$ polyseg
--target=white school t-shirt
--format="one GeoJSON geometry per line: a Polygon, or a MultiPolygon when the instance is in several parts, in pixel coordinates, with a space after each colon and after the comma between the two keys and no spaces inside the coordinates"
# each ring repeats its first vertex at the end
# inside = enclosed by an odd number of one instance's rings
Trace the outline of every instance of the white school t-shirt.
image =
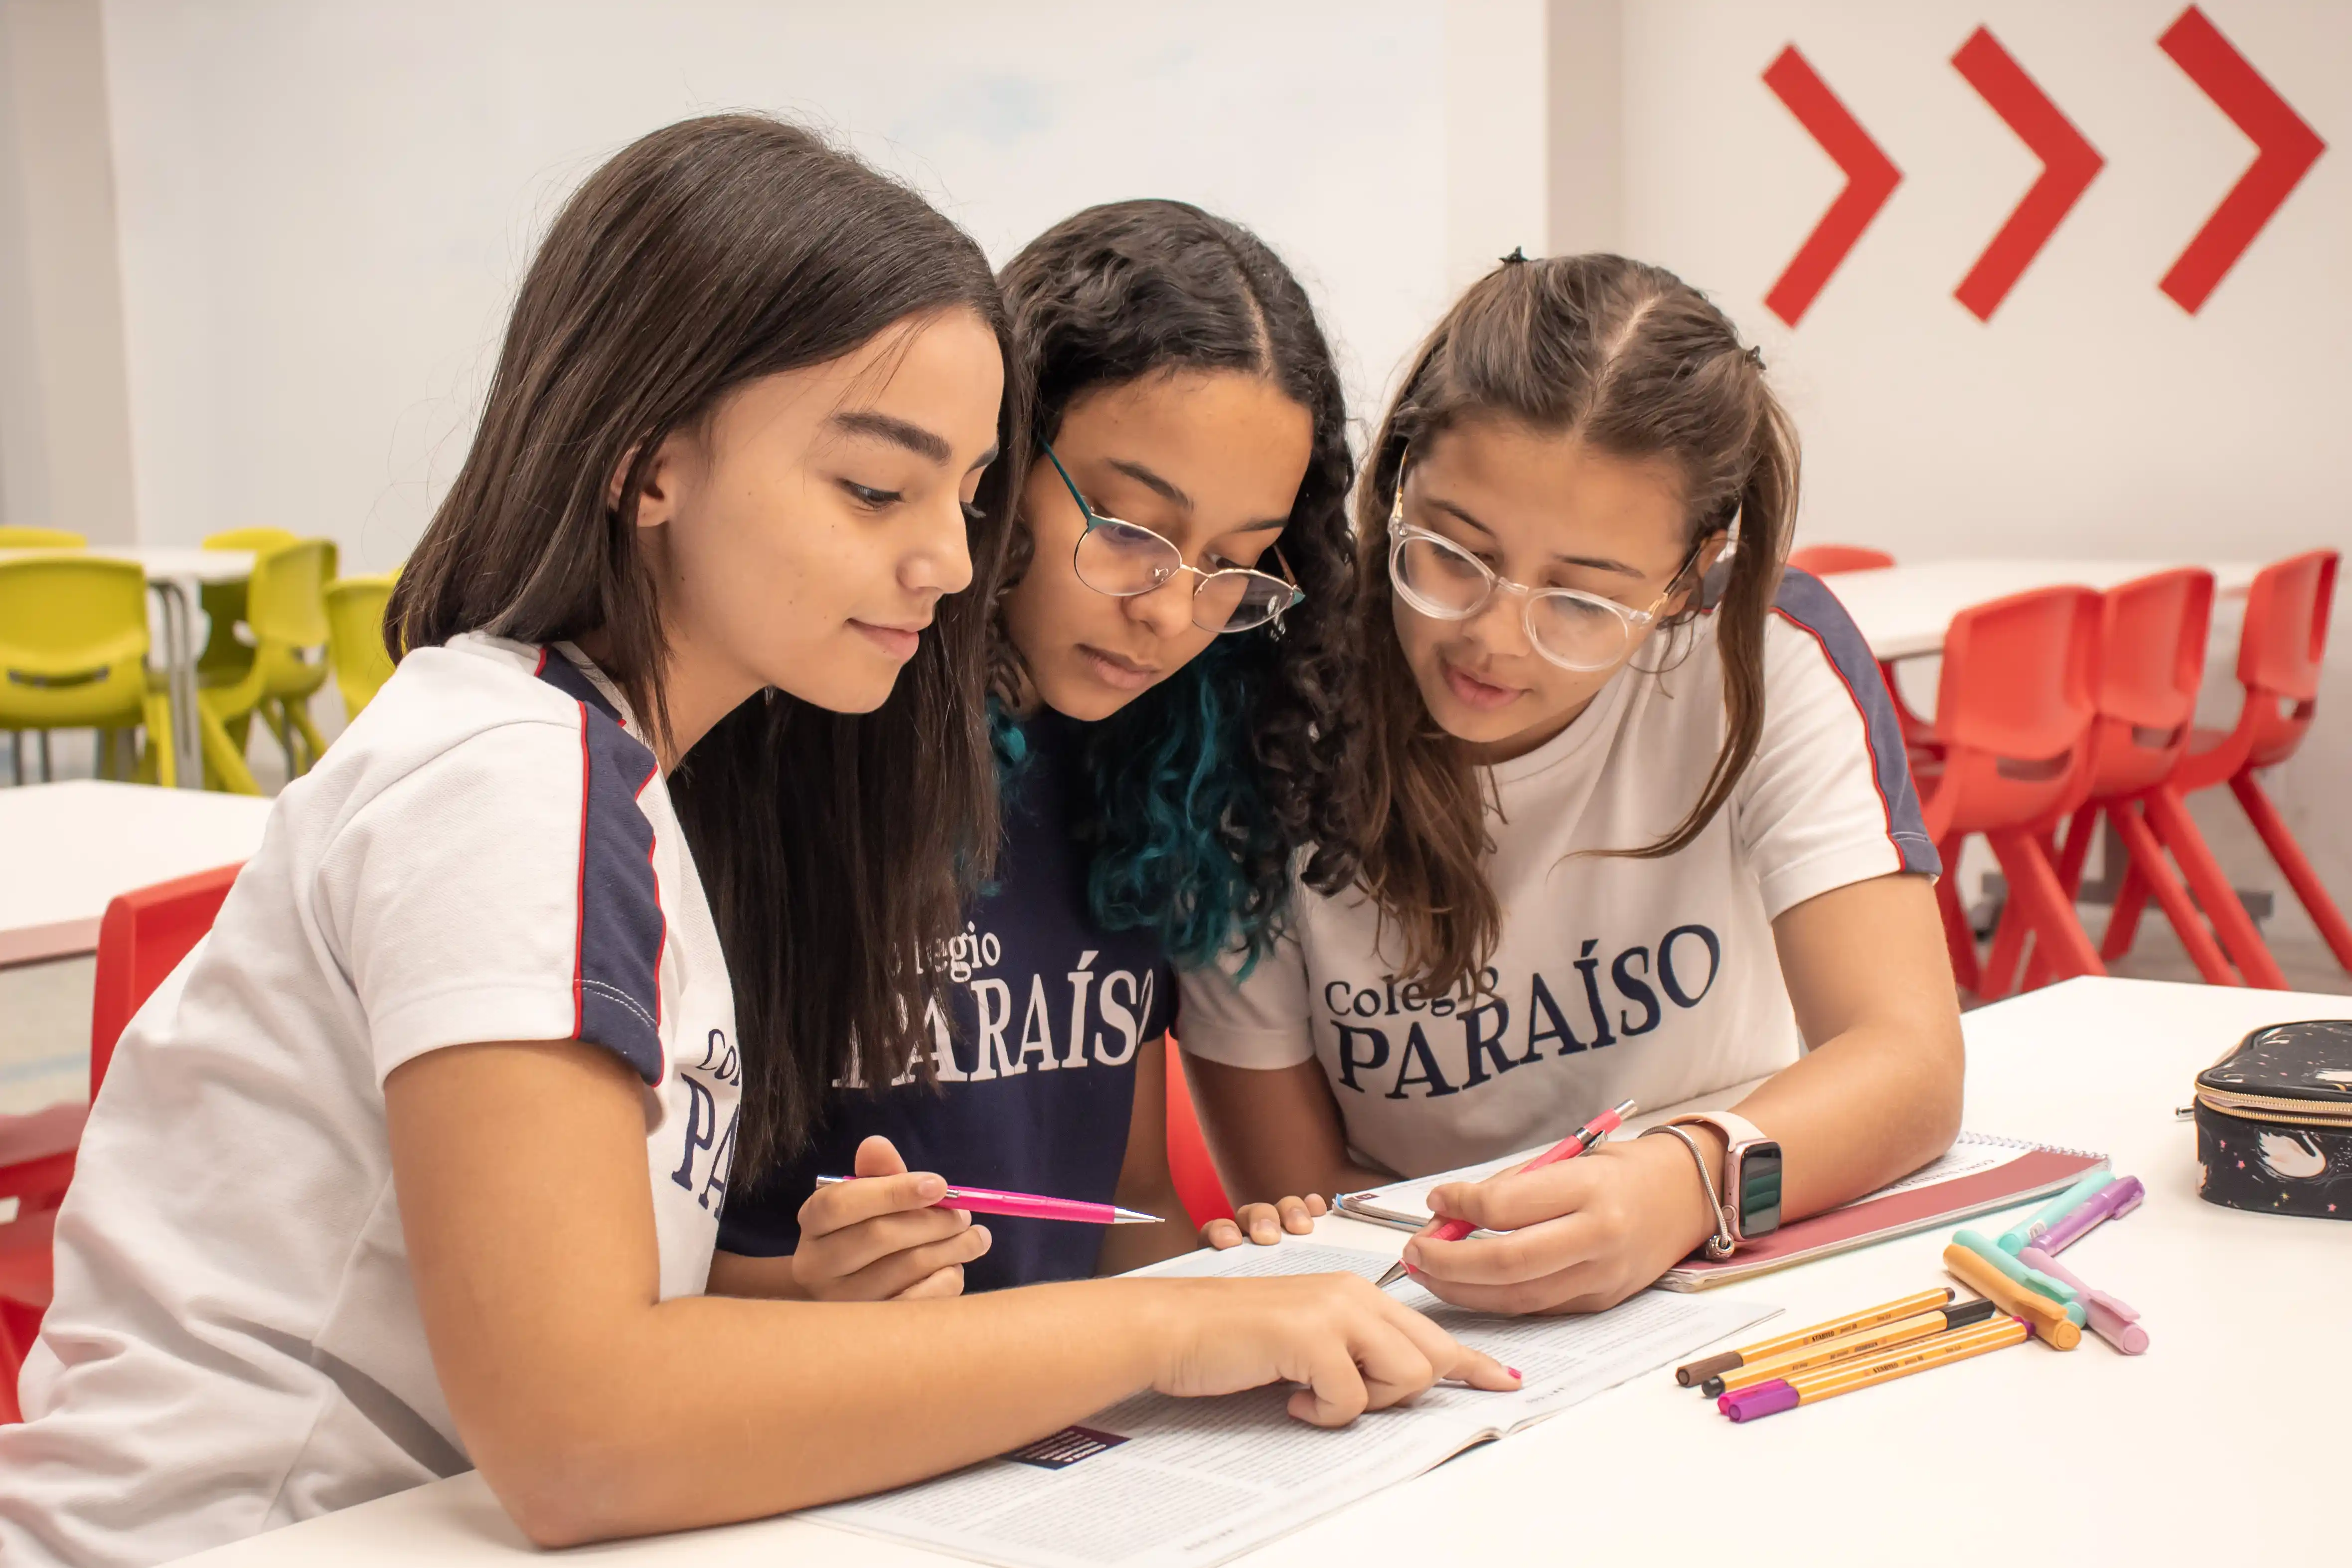
{"type": "Polygon", "coordinates": [[[1556,1140],[1624,1098],[1654,1109],[1767,1075],[1795,1059],[1801,1044],[1780,971],[1770,921],[1793,905],[1841,886],[1900,871],[1937,873],[1937,853],[1924,831],[1895,712],[1866,645],[1835,600],[1815,578],[1789,572],[1767,631],[1765,717],[1759,749],[1731,799],[1694,843],[1662,861],[1572,855],[1573,850],[1643,847],[1672,830],[1699,796],[1725,731],[1715,618],[1701,616],[1674,643],[1654,640],[1633,668],[1621,669],[1564,732],[1532,752],[1494,768],[1488,869],[1502,908],[1501,942],[1482,989],[1428,997],[1399,973],[1393,931],[1382,942],[1378,909],[1356,889],[1328,898],[1294,883],[1290,931],[1238,985],[1231,963],[1184,976],[1176,1034],[1189,1054],[1253,1069],[1321,1062],[1357,1155],[1403,1175],[1429,1174],[1556,1140]]]}
{"type": "Polygon", "coordinates": [[[419,1319],[393,1184],[382,1085],[394,1068],[436,1048],[481,1041],[579,1039],[615,1051],[642,1079],[663,1299],[704,1290],[732,1150],[740,1082],[730,987],[704,894],[653,755],[611,686],[573,651],[469,636],[412,653],[315,770],[285,789],[209,935],[155,992],[125,1030],[92,1111],[56,1232],[56,1297],[21,1377],[26,1424],[0,1429],[0,1562],[140,1564],[160,1562],[457,1472],[468,1463],[437,1381],[419,1319]]]}

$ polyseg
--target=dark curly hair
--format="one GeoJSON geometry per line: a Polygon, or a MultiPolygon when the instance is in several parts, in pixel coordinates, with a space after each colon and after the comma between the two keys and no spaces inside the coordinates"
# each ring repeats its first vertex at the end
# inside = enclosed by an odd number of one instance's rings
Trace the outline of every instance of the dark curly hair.
{"type": "MultiPolygon", "coordinates": [[[[998,274],[1034,397],[1033,436],[1053,441],[1066,410],[1082,394],[1173,370],[1235,370],[1265,376],[1310,414],[1313,453],[1279,542],[1306,599],[1276,627],[1221,637],[1182,669],[1092,729],[1084,755],[1093,783],[1090,893],[1095,916],[1110,929],[1153,928],[1178,963],[1198,967],[1238,943],[1253,963],[1279,931],[1297,852],[1307,849],[1302,879],[1319,892],[1335,893],[1354,880],[1357,867],[1341,785],[1360,736],[1359,657],[1349,632],[1356,592],[1346,502],[1352,478],[1342,390],[1331,353],[1304,289],[1276,254],[1245,228],[1186,204],[1152,198],[1086,208],[1039,236],[998,274]]],[[[990,687],[1000,714],[1022,693],[1022,671],[999,615],[990,687]]],[[[1016,517],[1007,588],[1026,570],[1034,542],[1016,517]]]]}

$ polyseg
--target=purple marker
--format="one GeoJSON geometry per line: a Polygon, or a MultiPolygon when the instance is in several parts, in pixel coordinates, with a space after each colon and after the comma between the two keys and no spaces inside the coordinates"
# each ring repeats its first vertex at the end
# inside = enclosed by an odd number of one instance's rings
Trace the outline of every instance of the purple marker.
{"type": "Polygon", "coordinates": [[[2031,1246],[2052,1257],[2064,1250],[2103,1221],[2126,1215],[2140,1205],[2145,1195],[2145,1187],[2137,1177],[2123,1177],[2099,1191],[2033,1239],[2031,1246]]]}
{"type": "Polygon", "coordinates": [[[2149,1341],[2147,1331],[2137,1325],[2138,1311],[2119,1299],[2090,1287],[2035,1245],[2021,1252],[2019,1261],[2076,1289],[2085,1307],[2089,1328],[2124,1354],[2137,1355],[2146,1352],[2149,1341]]]}
{"type": "Polygon", "coordinates": [[[1784,1380],[1775,1379],[1727,1393],[1717,1399],[1718,1411],[1737,1424],[1796,1408],[1800,1403],[1800,1397],[1793,1386],[1784,1380]]]}

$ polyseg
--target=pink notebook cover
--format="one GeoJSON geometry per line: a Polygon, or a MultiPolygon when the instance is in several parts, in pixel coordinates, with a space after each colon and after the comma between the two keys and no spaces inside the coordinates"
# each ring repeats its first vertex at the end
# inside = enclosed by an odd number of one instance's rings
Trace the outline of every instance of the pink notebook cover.
{"type": "Polygon", "coordinates": [[[1720,1264],[1695,1258],[1671,1270],[1657,1282],[1664,1289],[1696,1291],[1906,1234],[1951,1223],[2055,1193],[2106,1162],[2105,1155],[2038,1147],[2015,1159],[1981,1173],[1864,1201],[1790,1224],[1720,1264]]]}

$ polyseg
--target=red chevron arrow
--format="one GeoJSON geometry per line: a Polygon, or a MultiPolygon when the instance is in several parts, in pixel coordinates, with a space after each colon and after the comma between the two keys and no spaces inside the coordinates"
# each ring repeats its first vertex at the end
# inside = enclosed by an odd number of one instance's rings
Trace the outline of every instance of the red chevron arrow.
{"type": "Polygon", "coordinates": [[[1902,177],[1899,171],[1791,44],[1762,74],[1766,85],[1847,175],[1847,184],[1825,212],[1765,298],[1765,304],[1787,325],[1794,327],[1881,209],[1902,177]]]}
{"type": "Polygon", "coordinates": [[[2160,281],[2160,289],[2193,316],[2325,150],[2326,143],[2192,4],[2158,39],[2159,46],[2255,144],[2259,153],[2160,281]]]}
{"type": "Polygon", "coordinates": [[[1981,321],[1988,321],[2103,166],[2104,159],[1990,32],[1980,26],[1952,58],[1953,65],[2021,140],[2043,162],[2044,168],[1955,290],[1955,297],[1981,321]]]}

